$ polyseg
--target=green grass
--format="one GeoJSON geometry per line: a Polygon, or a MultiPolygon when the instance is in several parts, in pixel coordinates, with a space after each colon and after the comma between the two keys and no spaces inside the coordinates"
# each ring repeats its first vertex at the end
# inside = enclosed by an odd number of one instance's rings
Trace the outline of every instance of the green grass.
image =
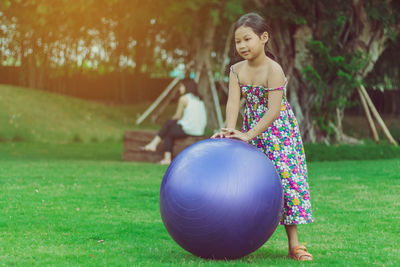
{"type": "MultiPolygon", "coordinates": [[[[270,240],[256,252],[240,260],[228,262],[203,260],[193,256],[182,249],[170,238],[161,221],[158,204],[159,187],[166,167],[153,164],[121,162],[123,132],[128,129],[158,129],[159,125],[146,121],[140,126],[135,126],[136,117],[146,109],[149,103],[133,106],[111,106],[30,89],[4,85],[0,86],[0,266],[244,266],[383,266],[399,266],[400,246],[398,220],[400,216],[400,150],[385,143],[377,145],[369,141],[360,146],[305,144],[309,172],[309,179],[315,223],[299,227],[301,239],[316,258],[312,263],[297,263],[287,259],[287,242],[283,227],[279,227],[270,240]]],[[[363,121],[352,118],[344,125],[358,137],[364,138],[367,131],[363,121]]],[[[170,105],[159,120],[164,120],[174,112],[174,105],[170,105]]],[[[398,118],[393,118],[391,127],[398,130],[398,118]]]]}
{"type": "Polygon", "coordinates": [[[101,144],[46,145],[18,143],[0,143],[0,252],[0,266],[7,266],[187,266],[303,266],[400,266],[400,246],[398,220],[400,214],[400,163],[398,159],[359,161],[309,162],[309,179],[315,223],[299,227],[301,241],[305,242],[315,259],[312,263],[296,263],[286,257],[287,242],[283,227],[279,227],[270,240],[256,252],[240,260],[228,262],[203,260],[193,256],[182,249],[170,238],[163,225],[159,214],[158,197],[160,183],[166,167],[152,164],[120,162],[120,144],[101,144]]]}
{"type": "MultiPolygon", "coordinates": [[[[92,102],[66,96],[43,91],[8,85],[0,85],[0,142],[13,141],[29,141],[47,143],[93,142],[94,141],[102,142],[109,141],[113,142],[122,140],[123,132],[128,129],[157,129],[159,125],[146,121],[139,126],[134,125],[137,118],[151,103],[145,103],[133,106],[115,106],[92,102]]],[[[169,106],[159,120],[163,120],[173,112],[173,106],[169,106]]]]}

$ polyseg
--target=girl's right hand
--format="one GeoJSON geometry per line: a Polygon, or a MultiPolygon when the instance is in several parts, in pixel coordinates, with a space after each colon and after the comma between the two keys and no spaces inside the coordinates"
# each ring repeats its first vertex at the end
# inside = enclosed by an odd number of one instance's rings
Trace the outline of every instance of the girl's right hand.
{"type": "Polygon", "coordinates": [[[217,138],[230,138],[230,136],[234,134],[236,132],[238,132],[236,130],[228,128],[221,128],[219,132],[216,133],[211,137],[212,139],[217,138]]]}
{"type": "Polygon", "coordinates": [[[211,139],[220,138],[225,138],[226,137],[224,133],[225,132],[219,132],[215,133],[212,137],[211,135],[211,139]]]}

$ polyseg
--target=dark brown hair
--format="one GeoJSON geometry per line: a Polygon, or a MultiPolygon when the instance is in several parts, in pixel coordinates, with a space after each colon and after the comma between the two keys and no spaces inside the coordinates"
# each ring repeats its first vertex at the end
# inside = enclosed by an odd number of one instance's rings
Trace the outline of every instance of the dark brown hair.
{"type": "MultiPolygon", "coordinates": [[[[234,26],[234,33],[239,27],[243,26],[251,28],[254,32],[256,34],[260,37],[264,32],[268,32],[269,37],[271,33],[270,28],[266,21],[263,17],[256,13],[249,13],[240,17],[234,26]]],[[[268,51],[268,40],[264,47],[265,55],[273,59],[275,59],[275,57],[272,53],[268,51]]]]}
{"type": "Polygon", "coordinates": [[[196,83],[193,79],[189,78],[185,78],[181,80],[180,83],[184,85],[185,89],[185,93],[191,93],[196,96],[202,100],[202,98],[200,94],[199,95],[198,87],[196,83]]]}

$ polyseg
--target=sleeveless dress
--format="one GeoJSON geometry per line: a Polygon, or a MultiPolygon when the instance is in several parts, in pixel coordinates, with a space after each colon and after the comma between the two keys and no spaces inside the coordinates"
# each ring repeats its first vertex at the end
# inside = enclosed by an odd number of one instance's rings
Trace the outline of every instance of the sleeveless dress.
{"type": "Polygon", "coordinates": [[[284,208],[280,224],[288,225],[297,224],[305,224],[313,222],[310,198],[309,187],[307,180],[307,169],[303,145],[296,119],[287,99],[286,94],[287,79],[283,86],[278,88],[268,88],[261,86],[245,85],[240,83],[238,76],[231,66],[231,70],[235,76],[239,84],[241,90],[241,94],[246,100],[246,104],[242,132],[246,132],[255,126],[268,110],[268,92],[274,90],[283,90],[283,94],[280,115],[267,130],[249,142],[267,155],[275,166],[281,179],[284,195],[284,208]]]}

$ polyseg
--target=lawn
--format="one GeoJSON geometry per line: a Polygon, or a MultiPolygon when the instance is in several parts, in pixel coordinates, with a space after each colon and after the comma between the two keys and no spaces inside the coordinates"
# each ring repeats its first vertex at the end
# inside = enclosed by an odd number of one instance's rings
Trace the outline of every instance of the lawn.
{"type": "MultiPolygon", "coordinates": [[[[161,180],[166,167],[153,164],[120,162],[121,143],[86,143],[63,145],[12,143],[0,143],[0,262],[0,266],[154,266],[162,265],[181,266],[290,266],[304,265],[287,259],[287,242],[283,227],[279,227],[269,241],[256,252],[240,260],[227,262],[202,260],[188,253],[175,244],[164,228],[159,213],[158,196],[161,180]]],[[[391,159],[323,162],[309,161],[309,179],[315,223],[299,227],[301,240],[305,243],[315,258],[314,262],[303,264],[309,266],[400,266],[400,229],[397,222],[400,217],[400,158],[391,159]]]]}
{"type": "MultiPolygon", "coordinates": [[[[136,118],[151,104],[147,103],[127,106],[107,105],[66,96],[28,88],[0,84],[0,142],[16,141],[50,143],[91,142],[112,142],[121,141],[124,131],[131,128],[140,129],[157,129],[159,126],[153,123],[146,121],[139,126],[135,125],[136,118]]],[[[173,106],[166,108],[166,114],[161,116],[161,120],[165,120],[167,116],[173,112],[173,106]]]]}
{"type": "MultiPolygon", "coordinates": [[[[265,245],[254,253],[240,260],[227,262],[202,260],[191,255],[175,244],[166,231],[160,218],[158,202],[159,187],[166,167],[153,164],[121,162],[122,136],[126,129],[159,129],[159,124],[146,121],[140,126],[135,125],[136,118],[149,104],[130,106],[113,106],[81,100],[31,89],[0,84],[0,214],[0,266],[215,266],[293,266],[302,265],[287,258],[287,242],[283,227],[278,227],[277,231],[265,245]]],[[[398,225],[400,214],[400,149],[383,142],[379,145],[367,140],[360,146],[305,144],[309,170],[309,179],[315,223],[300,227],[300,237],[315,257],[315,261],[304,265],[315,266],[400,266],[400,231],[398,225]]],[[[351,118],[346,129],[359,138],[369,137],[365,119],[351,118]]],[[[400,133],[398,118],[393,118],[388,124],[393,133],[400,133]]],[[[173,113],[175,108],[172,104],[162,115],[159,122],[164,120],[173,113]]]]}

